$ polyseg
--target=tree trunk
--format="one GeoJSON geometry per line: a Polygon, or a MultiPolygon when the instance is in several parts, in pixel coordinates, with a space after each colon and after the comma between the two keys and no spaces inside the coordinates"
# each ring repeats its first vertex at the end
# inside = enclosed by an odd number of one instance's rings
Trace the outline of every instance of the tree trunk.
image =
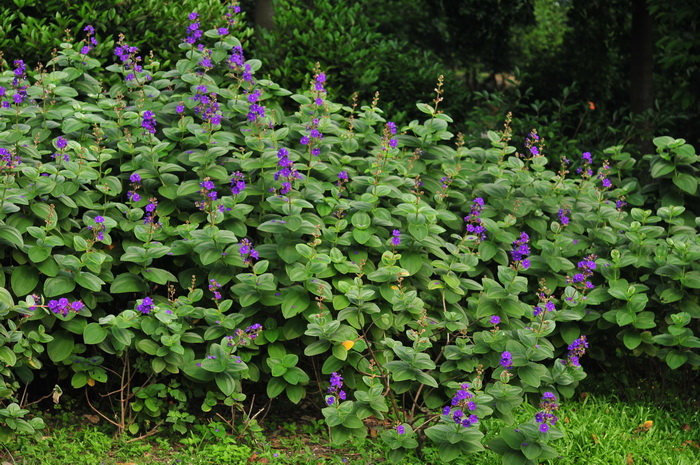
{"type": "Polygon", "coordinates": [[[255,13],[255,26],[268,30],[274,29],[274,24],[273,15],[274,13],[273,0],[257,0],[256,4],[255,13]]]}
{"type": "Polygon", "coordinates": [[[649,12],[646,0],[633,0],[631,43],[631,110],[636,113],[641,113],[648,109],[653,107],[654,100],[653,87],[653,52],[652,19],[649,12]]]}

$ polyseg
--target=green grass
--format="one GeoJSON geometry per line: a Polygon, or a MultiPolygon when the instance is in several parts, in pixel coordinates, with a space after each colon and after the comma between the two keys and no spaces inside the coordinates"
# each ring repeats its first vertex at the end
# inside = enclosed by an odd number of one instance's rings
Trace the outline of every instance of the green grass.
{"type": "MultiPolygon", "coordinates": [[[[110,427],[89,425],[80,417],[72,418],[66,412],[44,434],[41,440],[26,439],[10,441],[0,452],[0,461],[18,465],[59,464],[89,465],[148,464],[193,465],[265,463],[274,464],[369,464],[385,462],[381,442],[370,437],[335,448],[328,444],[326,431],[322,421],[303,421],[296,423],[268,421],[264,434],[250,435],[244,443],[224,434],[221,423],[195,425],[183,436],[162,434],[133,442],[113,437],[110,427]]],[[[554,444],[562,457],[547,463],[562,465],[585,464],[617,464],[692,465],[700,463],[700,415],[697,408],[686,399],[670,399],[662,405],[649,401],[623,402],[614,396],[588,396],[581,400],[564,402],[559,412],[560,422],[566,437],[554,444]],[[640,426],[651,420],[653,424],[648,430],[640,426]]],[[[406,458],[403,463],[410,464],[440,463],[436,451],[427,446],[421,458],[414,455],[406,458]]],[[[500,464],[500,458],[493,452],[487,451],[479,455],[463,458],[459,463],[500,464]]],[[[496,434],[500,425],[495,421],[485,420],[480,426],[488,438],[496,434]]],[[[518,412],[519,419],[525,421],[535,413],[535,407],[527,406],[518,412]]]]}

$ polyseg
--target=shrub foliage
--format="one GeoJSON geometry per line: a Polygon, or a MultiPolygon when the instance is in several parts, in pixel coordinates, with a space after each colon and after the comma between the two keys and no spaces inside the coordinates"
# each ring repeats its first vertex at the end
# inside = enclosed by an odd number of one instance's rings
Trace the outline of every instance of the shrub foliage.
{"type": "Polygon", "coordinates": [[[43,367],[53,365],[61,382],[83,390],[91,405],[100,393],[115,396],[121,411],[104,417],[131,433],[163,420],[182,432],[194,418],[185,406],[196,398],[204,411],[243,404],[246,392],[262,387],[270,398],[283,397],[294,403],[323,393],[324,413],[335,443],[366,433],[365,418],[388,419],[394,427],[382,435],[396,461],[426,437],[438,444],[444,461],[484,449],[478,420],[492,416],[504,421],[502,432],[487,445],[503,455],[505,463],[533,463],[557,455],[548,442],[563,436],[555,417],[557,402],[572,395],[584,374],[585,350],[603,355],[598,342],[613,333],[630,352],[663,358],[670,367],[697,366],[700,271],[696,215],[683,205],[697,199],[697,154],[682,139],[656,138],[657,153],[637,162],[620,146],[550,166],[543,141],[534,130],[525,141],[512,141],[508,120],[500,132],[488,132],[490,148],[469,147],[448,129],[452,119],[441,111],[441,84],[433,104],[417,104],[423,118],[397,128],[378,106],[345,106],[329,101],[326,90],[334,78],[317,66],[307,89],[296,93],[254,75],[265,65],[247,57],[235,35],[237,8],[230,7],[228,21],[206,31],[194,12],[180,47],[184,55],[171,70],[140,56],[137,47],[118,42],[113,64],[106,66],[90,56],[88,29],[82,42],[66,42],[47,66],[31,71],[20,61],[2,74],[0,220],[3,267],[0,276],[0,397],[4,399],[2,431],[34,432],[42,423],[23,421],[16,394],[43,367]],[[513,410],[526,400],[540,401],[541,411],[528,423],[513,425],[513,410]],[[120,82],[103,88],[105,74],[117,74],[120,82]]]}

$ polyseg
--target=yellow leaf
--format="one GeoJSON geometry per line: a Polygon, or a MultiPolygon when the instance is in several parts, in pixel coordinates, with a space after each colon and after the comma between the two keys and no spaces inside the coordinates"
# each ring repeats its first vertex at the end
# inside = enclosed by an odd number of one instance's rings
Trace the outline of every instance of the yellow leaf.
{"type": "Polygon", "coordinates": [[[646,429],[650,429],[652,426],[654,421],[648,420],[643,423],[643,427],[646,429]]]}
{"type": "Polygon", "coordinates": [[[341,344],[345,349],[349,351],[354,345],[354,341],[350,340],[347,340],[341,343],[341,344]]]}
{"type": "Polygon", "coordinates": [[[87,382],[88,385],[92,387],[93,386],[95,385],[95,380],[91,378],[89,378],[87,382]]]}

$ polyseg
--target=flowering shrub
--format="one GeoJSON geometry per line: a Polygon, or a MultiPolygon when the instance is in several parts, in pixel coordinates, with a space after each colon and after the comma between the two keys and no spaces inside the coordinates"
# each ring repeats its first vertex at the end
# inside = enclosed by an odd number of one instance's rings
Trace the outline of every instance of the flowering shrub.
{"type": "Polygon", "coordinates": [[[358,109],[330,101],[325,90],[333,75],[317,68],[307,90],[295,94],[255,75],[263,63],[245,56],[228,20],[205,26],[191,13],[180,45],[186,57],[164,71],[122,42],[112,66],[83,55],[80,43],[66,43],[48,67],[29,72],[23,62],[2,74],[0,220],[0,251],[7,264],[0,274],[0,361],[0,397],[9,400],[43,363],[50,363],[90,400],[99,392],[124,393],[118,427],[134,433],[153,418],[163,417],[181,431],[192,418],[183,409],[196,397],[205,411],[245,402],[245,386],[259,382],[271,399],[282,396],[294,403],[321,390],[326,393],[323,412],[335,443],[366,434],[365,418],[388,419],[392,426],[382,435],[396,461],[426,437],[437,444],[444,461],[489,447],[503,454],[505,463],[533,463],[555,456],[548,442],[563,435],[553,413],[558,400],[572,396],[584,374],[586,348],[595,356],[600,331],[613,330],[630,350],[663,358],[669,366],[700,365],[694,328],[699,317],[700,249],[694,221],[680,201],[697,193],[686,176],[698,156],[680,140],[656,139],[662,166],[653,158],[654,189],[664,192],[659,208],[639,183],[628,155],[619,146],[549,168],[544,145],[531,134],[525,154],[512,145],[510,128],[488,133],[491,148],[470,148],[449,130],[450,116],[440,112],[441,84],[433,105],[417,104],[425,119],[398,128],[375,104],[358,109]],[[492,416],[511,426],[514,409],[528,399],[543,396],[540,419],[502,430],[498,438],[484,446],[481,420],[492,416]],[[107,89],[100,84],[100,72],[124,77],[107,89]],[[676,170],[671,183],[661,183],[670,165],[676,170]],[[294,113],[282,110],[293,102],[299,107],[294,113]]]}

